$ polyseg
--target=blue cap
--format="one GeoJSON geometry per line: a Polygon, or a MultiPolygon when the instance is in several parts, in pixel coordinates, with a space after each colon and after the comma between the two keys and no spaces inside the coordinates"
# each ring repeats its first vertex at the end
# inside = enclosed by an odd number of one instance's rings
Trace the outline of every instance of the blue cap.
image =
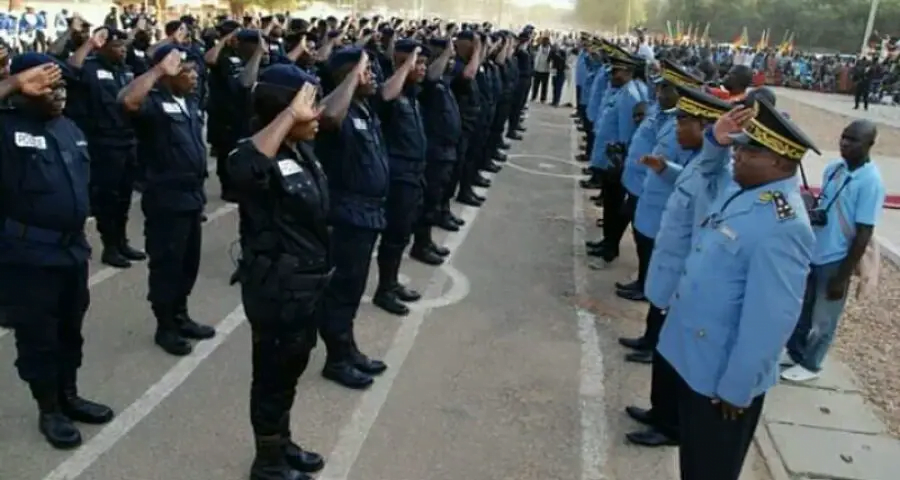
{"type": "Polygon", "coordinates": [[[394,46],[394,51],[397,53],[403,53],[408,54],[412,53],[417,48],[421,49],[421,53],[425,54],[426,48],[419,42],[415,40],[406,38],[397,41],[394,46]]]}
{"type": "Polygon", "coordinates": [[[458,41],[459,40],[465,40],[474,41],[475,37],[475,33],[470,30],[465,30],[460,32],[457,36],[458,41]]]}
{"type": "Polygon", "coordinates": [[[252,43],[258,43],[261,33],[259,30],[246,29],[238,32],[236,37],[239,42],[252,43]]]}
{"type": "Polygon", "coordinates": [[[446,48],[449,44],[448,40],[447,39],[439,38],[430,38],[428,41],[428,45],[432,47],[439,48],[446,48]]]}
{"type": "Polygon", "coordinates": [[[333,52],[326,63],[327,69],[332,72],[335,72],[348,64],[356,64],[360,59],[363,53],[363,49],[353,46],[341,48],[333,52]]]}
{"type": "Polygon", "coordinates": [[[262,70],[259,75],[259,82],[271,84],[291,89],[298,90],[308,83],[318,85],[319,83],[317,78],[292,64],[276,64],[262,70]]]}
{"type": "Polygon", "coordinates": [[[64,75],[68,70],[64,64],[54,57],[47,54],[32,52],[14,56],[11,60],[9,68],[10,75],[14,75],[38,66],[49,63],[53,63],[63,69],[64,75]]]}
{"type": "Polygon", "coordinates": [[[128,34],[121,30],[114,28],[103,26],[95,29],[94,34],[102,30],[107,30],[107,41],[124,41],[128,40],[128,34]]]}
{"type": "Polygon", "coordinates": [[[165,44],[157,49],[153,54],[151,60],[151,64],[155,65],[162,61],[170,52],[175,51],[181,52],[182,61],[186,61],[188,57],[188,49],[179,45],[171,44],[165,44]]]}

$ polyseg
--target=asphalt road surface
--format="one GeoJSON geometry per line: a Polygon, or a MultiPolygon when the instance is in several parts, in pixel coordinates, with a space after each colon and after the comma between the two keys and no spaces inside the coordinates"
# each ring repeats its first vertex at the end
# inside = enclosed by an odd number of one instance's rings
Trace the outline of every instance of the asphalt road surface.
{"type": "MultiPolygon", "coordinates": [[[[596,237],[592,208],[575,184],[581,166],[571,161],[575,144],[568,109],[532,106],[525,140],[514,144],[508,165],[495,178],[483,209],[456,208],[467,224],[460,232],[441,238],[453,251],[450,261],[440,269],[405,260],[401,274],[426,296],[407,318],[397,318],[364,303],[355,325],[362,350],[386,361],[390,368],[368,392],[349,391],[319,377],[325,353],[321,341],[299,386],[292,421],[295,441],[327,456],[328,465],[317,477],[326,480],[675,480],[675,449],[644,450],[624,444],[624,433],[638,427],[621,412],[625,404],[646,404],[649,368],[624,365],[615,337],[639,332],[645,306],[628,304],[611,296],[612,281],[627,279],[636,265],[629,242],[618,262],[602,272],[588,269],[582,252],[585,235],[596,237]]],[[[180,359],[166,355],[152,343],[154,321],[145,298],[147,272],[144,263],[120,272],[92,263],[92,302],[85,327],[86,345],[80,385],[85,396],[111,404],[119,416],[105,427],[84,427],[85,445],[72,452],[53,451],[37,433],[35,405],[12,367],[16,355],[11,334],[0,339],[0,480],[236,480],[246,478],[253,454],[248,415],[250,340],[237,289],[228,286],[237,227],[236,209],[219,201],[216,181],[212,180],[204,234],[202,269],[190,303],[194,319],[219,326],[216,339],[199,343],[191,356],[180,359]]],[[[128,232],[137,245],[142,241],[142,217],[135,203],[128,232]]],[[[368,292],[374,289],[377,274],[373,265],[368,292]]],[[[89,225],[95,250],[99,258],[99,240],[89,225]]]]}

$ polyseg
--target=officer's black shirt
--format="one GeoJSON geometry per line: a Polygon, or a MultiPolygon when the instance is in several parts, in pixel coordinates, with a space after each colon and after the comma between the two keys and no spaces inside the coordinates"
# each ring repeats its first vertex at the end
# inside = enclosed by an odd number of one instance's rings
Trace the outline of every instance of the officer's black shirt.
{"type": "Polygon", "coordinates": [[[423,84],[424,91],[420,97],[422,102],[423,116],[426,137],[428,142],[428,160],[456,161],[457,157],[456,147],[462,134],[462,122],[456,98],[450,87],[453,76],[449,75],[434,81],[426,80],[423,84]]]}
{"type": "Polygon", "coordinates": [[[178,99],[168,92],[160,89],[154,89],[149,93],[140,109],[133,117],[138,143],[138,160],[143,169],[146,183],[142,199],[143,208],[179,211],[189,211],[202,210],[206,202],[204,183],[207,173],[207,159],[206,144],[202,137],[202,121],[196,97],[187,97],[178,99]]]}
{"type": "Polygon", "coordinates": [[[90,247],[84,235],[84,226],[89,213],[88,187],[90,176],[90,164],[86,140],[82,132],[70,119],[63,117],[47,120],[25,110],[12,109],[0,111],[0,213],[0,263],[51,266],[75,265],[87,261],[90,255],[90,247]]]}
{"type": "Polygon", "coordinates": [[[299,143],[295,149],[283,146],[272,160],[257,150],[250,140],[242,140],[228,158],[228,166],[234,189],[240,194],[242,211],[241,242],[245,257],[260,255],[269,257],[273,262],[278,255],[287,254],[299,260],[299,270],[313,272],[323,271],[330,267],[329,240],[327,221],[329,210],[329,192],[326,177],[311,147],[299,143]]]}
{"type": "Polygon", "coordinates": [[[419,85],[408,85],[399,97],[390,102],[373,102],[383,126],[383,133],[388,155],[390,180],[394,182],[400,182],[416,185],[421,185],[425,166],[427,144],[420,105],[417,96],[420,90],[419,85]]]}
{"type": "Polygon", "coordinates": [[[93,56],[86,59],[77,75],[78,81],[68,83],[70,94],[67,112],[91,141],[93,147],[106,146],[132,146],[137,144],[132,123],[117,100],[118,93],[135,78],[127,64],[116,65],[98,56],[93,56]]]}
{"type": "Polygon", "coordinates": [[[464,133],[469,134],[474,133],[481,118],[481,102],[478,82],[474,79],[467,79],[463,75],[467,62],[458,57],[451,66],[451,75],[453,79],[451,84],[451,88],[457,100],[461,117],[462,129],[464,133]]]}

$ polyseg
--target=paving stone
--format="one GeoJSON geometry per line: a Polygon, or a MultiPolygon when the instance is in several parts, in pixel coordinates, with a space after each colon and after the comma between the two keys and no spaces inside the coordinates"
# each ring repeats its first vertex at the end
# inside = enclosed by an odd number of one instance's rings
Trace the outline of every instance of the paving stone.
{"type": "Polygon", "coordinates": [[[874,434],[885,432],[885,426],[874,414],[860,394],[831,391],[807,387],[782,385],[770,391],[766,398],[765,413],[766,421],[801,425],[822,428],[874,434]]]}
{"type": "Polygon", "coordinates": [[[900,441],[889,437],[846,432],[793,425],[777,424],[768,424],[768,430],[790,474],[813,478],[824,478],[848,480],[897,480],[900,476],[900,441]]]}
{"type": "Polygon", "coordinates": [[[861,391],[857,377],[847,365],[842,362],[836,360],[832,357],[826,357],[820,377],[815,380],[801,384],[795,384],[788,382],[781,382],[785,385],[792,386],[800,386],[831,390],[835,390],[849,392],[857,392],[861,391]]]}

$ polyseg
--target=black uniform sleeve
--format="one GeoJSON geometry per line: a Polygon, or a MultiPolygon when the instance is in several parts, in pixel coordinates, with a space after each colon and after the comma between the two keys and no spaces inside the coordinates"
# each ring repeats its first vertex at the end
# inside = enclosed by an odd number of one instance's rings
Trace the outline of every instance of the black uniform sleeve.
{"type": "Polygon", "coordinates": [[[264,191],[270,189],[270,174],[274,161],[261,153],[249,139],[244,139],[238,143],[237,147],[228,155],[227,166],[234,188],[243,193],[264,191]]]}

